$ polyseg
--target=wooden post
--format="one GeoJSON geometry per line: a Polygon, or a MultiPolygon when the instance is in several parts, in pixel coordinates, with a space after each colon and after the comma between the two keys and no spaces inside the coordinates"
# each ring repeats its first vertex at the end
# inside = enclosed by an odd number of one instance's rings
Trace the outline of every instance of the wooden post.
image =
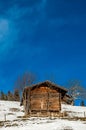
{"type": "Polygon", "coordinates": [[[43,100],[41,98],[41,104],[40,102],[41,105],[40,114],[41,116],[42,112],[44,105],[43,100]]]}
{"type": "Polygon", "coordinates": [[[6,114],[4,114],[4,119],[6,123],[6,114]]]}
{"type": "Polygon", "coordinates": [[[47,115],[49,115],[49,93],[47,88],[47,115]]]}
{"type": "Polygon", "coordinates": [[[31,91],[29,87],[28,98],[28,106],[29,114],[31,117],[31,92],[29,91],[31,91]]]}
{"type": "Polygon", "coordinates": [[[59,105],[61,111],[61,92],[59,92],[59,105]]]}
{"type": "Polygon", "coordinates": [[[29,114],[28,113],[28,108],[27,95],[27,89],[25,92],[25,115],[29,114]]]}
{"type": "Polygon", "coordinates": [[[84,118],[85,116],[85,111],[84,113],[84,118]]]}

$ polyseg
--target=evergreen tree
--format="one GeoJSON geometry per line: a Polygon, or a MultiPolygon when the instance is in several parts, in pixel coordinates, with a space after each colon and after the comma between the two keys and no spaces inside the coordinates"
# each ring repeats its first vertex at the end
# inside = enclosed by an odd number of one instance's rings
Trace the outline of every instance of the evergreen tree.
{"type": "Polygon", "coordinates": [[[80,106],[85,106],[85,104],[83,100],[82,100],[80,104],[80,106]]]}
{"type": "Polygon", "coordinates": [[[9,91],[8,92],[8,96],[7,94],[8,101],[13,101],[14,99],[14,98],[13,94],[9,91]]]}
{"type": "Polygon", "coordinates": [[[5,100],[5,96],[6,96],[2,90],[0,93],[0,98],[1,100],[5,100]]]}
{"type": "Polygon", "coordinates": [[[4,100],[8,100],[6,93],[5,95],[4,93],[4,100]]]}

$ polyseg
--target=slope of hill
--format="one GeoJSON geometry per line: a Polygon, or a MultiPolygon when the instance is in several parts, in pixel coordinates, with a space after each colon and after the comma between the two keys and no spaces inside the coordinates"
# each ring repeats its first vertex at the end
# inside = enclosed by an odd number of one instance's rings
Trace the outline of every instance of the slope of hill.
{"type": "Polygon", "coordinates": [[[66,111],[70,118],[71,117],[86,117],[86,107],[76,106],[74,106],[62,104],[62,112],[66,111]]]}
{"type": "MultiPolygon", "coordinates": [[[[24,108],[20,107],[20,103],[18,102],[4,101],[0,101],[0,130],[15,130],[13,129],[18,130],[18,129],[25,130],[43,130],[41,129],[46,130],[86,130],[86,121],[82,121],[78,120],[74,121],[67,119],[51,118],[53,119],[45,118],[31,118],[25,119],[27,118],[23,118],[19,117],[24,115],[23,109],[24,108]]],[[[75,113],[75,115],[78,116],[79,112],[82,113],[81,115],[83,115],[83,111],[84,112],[86,112],[86,108],[84,107],[79,107],[64,105],[62,105],[62,111],[66,111],[70,113],[70,117],[71,115],[73,116],[74,111],[75,113]]]]}

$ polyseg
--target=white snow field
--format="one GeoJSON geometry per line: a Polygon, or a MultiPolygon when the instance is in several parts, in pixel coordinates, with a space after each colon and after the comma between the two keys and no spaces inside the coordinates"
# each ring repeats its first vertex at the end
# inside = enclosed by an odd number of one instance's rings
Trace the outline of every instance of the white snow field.
{"type": "Polygon", "coordinates": [[[66,113],[71,117],[86,117],[86,107],[77,106],[73,106],[64,104],[62,104],[62,113],[64,111],[68,112],[66,113]]]}
{"type": "MultiPolygon", "coordinates": [[[[53,119],[45,118],[39,118],[41,117],[37,118],[35,117],[26,119],[24,118],[19,118],[19,117],[24,115],[23,108],[24,107],[20,107],[20,103],[18,102],[4,101],[0,101],[0,130],[20,130],[18,129],[23,130],[86,130],[86,121],[82,121],[78,120],[74,121],[66,119],[52,118],[53,119]]],[[[66,111],[71,114],[69,115],[72,116],[79,116],[79,117],[84,115],[84,116],[86,115],[82,113],[86,113],[86,107],[82,107],[66,105],[62,105],[62,111],[66,111]]]]}

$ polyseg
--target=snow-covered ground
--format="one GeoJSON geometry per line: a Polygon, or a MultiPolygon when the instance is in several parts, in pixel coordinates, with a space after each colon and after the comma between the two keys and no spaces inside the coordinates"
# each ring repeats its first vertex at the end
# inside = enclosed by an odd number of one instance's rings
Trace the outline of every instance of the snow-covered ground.
{"type": "Polygon", "coordinates": [[[65,111],[66,111],[69,116],[72,117],[86,117],[86,107],[76,106],[74,106],[62,104],[62,112],[65,111]]]}
{"type": "Polygon", "coordinates": [[[19,102],[5,101],[0,101],[0,121],[4,121],[6,117],[6,120],[12,120],[10,121],[17,119],[18,116],[22,116],[25,114],[21,111],[23,111],[23,107],[20,107],[20,103],[19,102]]]}
{"type": "MultiPolygon", "coordinates": [[[[19,117],[24,115],[23,108],[24,107],[20,107],[20,103],[18,102],[4,101],[0,101],[0,125],[3,124],[2,128],[1,126],[0,129],[1,130],[20,130],[18,129],[25,130],[86,130],[86,121],[82,121],[78,120],[79,121],[72,121],[67,119],[51,118],[53,119],[45,118],[29,118],[27,119],[23,118],[19,118],[19,117]],[[2,121],[6,121],[5,120],[7,121],[3,123],[2,121]]],[[[75,113],[75,115],[80,117],[80,114],[78,113],[82,113],[81,116],[82,116],[85,111],[86,113],[86,108],[84,107],[79,107],[66,105],[62,105],[62,111],[67,111],[71,116],[71,112],[73,112],[72,115],[73,116],[74,111],[75,113]]]]}

